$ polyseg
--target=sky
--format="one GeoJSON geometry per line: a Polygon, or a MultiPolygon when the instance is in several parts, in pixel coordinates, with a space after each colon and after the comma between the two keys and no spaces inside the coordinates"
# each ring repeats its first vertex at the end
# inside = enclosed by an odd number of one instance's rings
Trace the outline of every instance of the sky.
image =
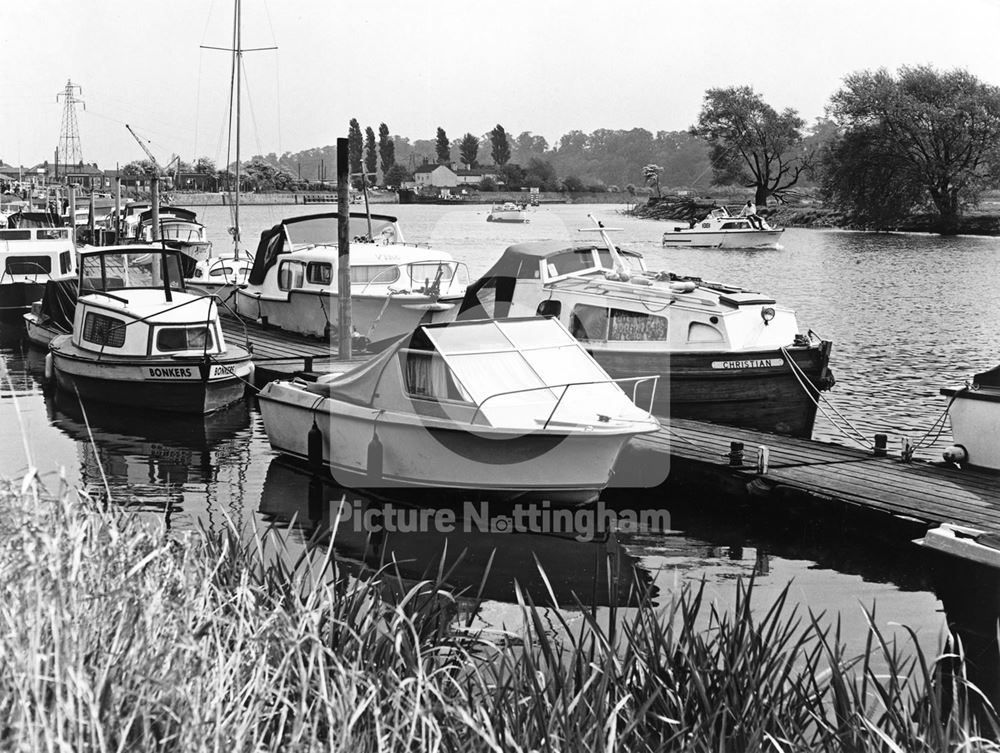
{"type": "MultiPolygon", "coordinates": [[[[695,123],[707,88],[750,85],[777,109],[793,108],[809,123],[824,115],[824,107],[847,75],[857,71],[929,64],[943,70],[962,67],[989,84],[1000,85],[1000,0],[870,0],[756,0],[596,2],[592,0],[380,0],[374,3],[337,0],[243,0],[242,47],[279,49],[245,53],[241,156],[302,150],[334,143],[355,116],[363,127],[387,123],[391,132],[412,139],[432,139],[440,125],[453,140],[468,132],[481,136],[500,123],[512,135],[526,130],[544,136],[552,146],[569,130],[622,129],[683,130],[695,123]]],[[[231,55],[202,46],[230,47],[233,28],[233,0],[30,0],[0,8],[0,42],[6,72],[0,92],[0,160],[28,166],[52,159],[59,140],[67,80],[80,87],[76,112],[83,160],[108,168],[146,156],[124,126],[128,122],[163,165],[175,154],[189,161],[202,156],[225,162],[231,55]]]]}

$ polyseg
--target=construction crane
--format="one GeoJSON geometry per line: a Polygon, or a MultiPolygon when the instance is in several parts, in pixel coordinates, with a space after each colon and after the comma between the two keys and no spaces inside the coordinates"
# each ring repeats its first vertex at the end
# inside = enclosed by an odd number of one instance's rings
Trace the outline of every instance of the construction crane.
{"type": "Polygon", "coordinates": [[[126,128],[143,150],[158,173],[163,176],[170,178],[172,184],[167,187],[172,189],[177,182],[177,170],[179,167],[180,157],[176,156],[167,164],[166,168],[161,166],[151,151],[130,126],[129,124],[125,124],[126,128]],[[172,176],[169,172],[170,168],[176,164],[177,168],[172,176]]]}

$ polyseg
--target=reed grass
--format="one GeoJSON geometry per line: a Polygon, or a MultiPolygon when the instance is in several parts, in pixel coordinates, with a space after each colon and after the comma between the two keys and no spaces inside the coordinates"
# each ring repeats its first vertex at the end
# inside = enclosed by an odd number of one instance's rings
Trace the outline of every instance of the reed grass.
{"type": "Polygon", "coordinates": [[[312,548],[293,561],[276,529],[246,541],[235,530],[215,539],[203,533],[178,537],[70,491],[46,496],[32,483],[0,487],[0,751],[268,751],[272,750],[429,751],[923,751],[997,750],[998,716],[964,675],[961,649],[926,657],[915,642],[901,650],[870,621],[866,651],[848,657],[838,625],[790,607],[784,594],[764,609],[753,607],[753,583],[741,583],[732,610],[707,604],[699,587],[687,587],[660,609],[640,593],[638,607],[613,611],[605,623],[583,608],[572,626],[560,610],[548,610],[517,591],[525,625],[520,640],[496,640],[470,631],[443,569],[416,584],[403,582],[390,567],[359,577],[340,571],[329,545],[312,548]]]}

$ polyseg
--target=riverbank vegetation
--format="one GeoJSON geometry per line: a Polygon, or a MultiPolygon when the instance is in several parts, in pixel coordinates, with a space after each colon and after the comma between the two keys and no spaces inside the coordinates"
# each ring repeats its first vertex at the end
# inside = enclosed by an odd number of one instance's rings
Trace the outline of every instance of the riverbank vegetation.
{"type": "Polygon", "coordinates": [[[277,530],[246,540],[233,531],[215,540],[203,534],[173,535],[120,511],[107,510],[70,489],[49,497],[31,483],[0,487],[0,750],[157,751],[243,750],[680,751],[933,751],[997,749],[998,717],[965,678],[959,658],[924,656],[915,645],[902,647],[887,641],[873,625],[862,656],[847,655],[834,616],[795,613],[781,596],[773,605],[752,606],[752,586],[742,584],[731,612],[704,603],[698,588],[686,588],[662,610],[646,599],[596,620],[588,609],[565,612],[542,608],[522,594],[523,628],[516,634],[472,632],[475,594],[458,597],[446,588],[444,567],[421,583],[405,583],[391,571],[350,575],[320,541],[294,560],[277,530]]]}

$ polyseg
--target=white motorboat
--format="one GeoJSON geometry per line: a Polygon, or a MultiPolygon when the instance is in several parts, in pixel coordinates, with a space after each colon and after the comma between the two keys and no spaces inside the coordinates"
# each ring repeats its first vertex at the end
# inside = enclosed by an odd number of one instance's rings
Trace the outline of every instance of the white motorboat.
{"type": "Polygon", "coordinates": [[[941,388],[941,394],[950,398],[948,410],[954,444],[944,452],[945,460],[963,465],[968,465],[1000,471],[1000,366],[974,376],[971,384],[961,387],[941,388]]]}
{"type": "Polygon", "coordinates": [[[660,423],[628,397],[643,380],[655,391],[655,378],[619,380],[628,388],[624,392],[556,319],[534,318],[424,325],[358,368],[311,382],[298,380],[269,382],[258,396],[267,436],[274,450],[326,467],[343,486],[428,488],[497,493],[506,496],[537,495],[556,502],[590,501],[607,485],[618,454],[631,436],[657,430],[660,423]]]}
{"type": "MultiPolygon", "coordinates": [[[[411,331],[428,315],[457,308],[467,287],[468,275],[465,265],[455,261],[448,253],[405,243],[395,217],[351,212],[350,217],[352,239],[350,253],[352,324],[357,334],[371,341],[394,338],[411,331]]],[[[332,212],[291,218],[262,233],[247,286],[236,291],[236,309],[240,315],[284,330],[326,338],[335,337],[339,321],[338,269],[340,260],[337,242],[338,214],[332,212]]]]}
{"type": "Polygon", "coordinates": [[[653,411],[658,415],[724,423],[797,436],[811,436],[818,392],[834,385],[828,366],[831,343],[800,332],[793,310],[778,305],[773,297],[734,286],[646,270],[641,254],[617,248],[607,235],[609,228],[587,228],[602,235],[598,244],[548,241],[518,244],[509,248],[487,273],[467,290],[458,318],[472,318],[543,315],[558,318],[612,376],[660,375],[666,380],[658,391],[653,411]]]}
{"type": "Polygon", "coordinates": [[[1000,534],[966,526],[950,523],[943,523],[927,531],[923,538],[914,540],[914,543],[931,550],[972,563],[985,566],[1000,571],[1000,534]]]}
{"type": "Polygon", "coordinates": [[[764,218],[754,215],[752,222],[750,217],[731,215],[725,207],[719,207],[702,220],[689,223],[674,223],[672,227],[663,234],[662,243],[664,247],[738,248],[776,248],[784,229],[771,227],[764,218]]]}
{"type": "Polygon", "coordinates": [[[486,218],[488,222],[527,223],[529,219],[525,208],[513,202],[505,202],[502,204],[493,205],[490,212],[486,218]]]}
{"type": "Polygon", "coordinates": [[[81,251],[79,294],[76,303],[72,334],[56,336],[51,342],[46,371],[55,376],[58,387],[84,398],[137,408],[205,414],[243,398],[245,383],[250,380],[253,365],[246,349],[226,344],[214,299],[185,292],[179,250],[137,245],[87,248],[81,251]]]}
{"type": "Polygon", "coordinates": [[[160,205],[158,215],[158,231],[154,233],[152,209],[146,205],[138,205],[125,215],[123,235],[130,242],[142,244],[154,243],[154,235],[159,243],[182,252],[183,271],[186,277],[192,277],[197,264],[211,257],[212,245],[207,236],[205,227],[197,221],[197,214],[192,210],[174,206],[160,205]]]}
{"type": "Polygon", "coordinates": [[[8,218],[9,226],[0,230],[0,321],[19,321],[34,302],[42,299],[45,286],[49,280],[74,279],[77,270],[76,247],[71,235],[71,228],[63,227],[58,215],[41,212],[20,212],[8,218]]]}

